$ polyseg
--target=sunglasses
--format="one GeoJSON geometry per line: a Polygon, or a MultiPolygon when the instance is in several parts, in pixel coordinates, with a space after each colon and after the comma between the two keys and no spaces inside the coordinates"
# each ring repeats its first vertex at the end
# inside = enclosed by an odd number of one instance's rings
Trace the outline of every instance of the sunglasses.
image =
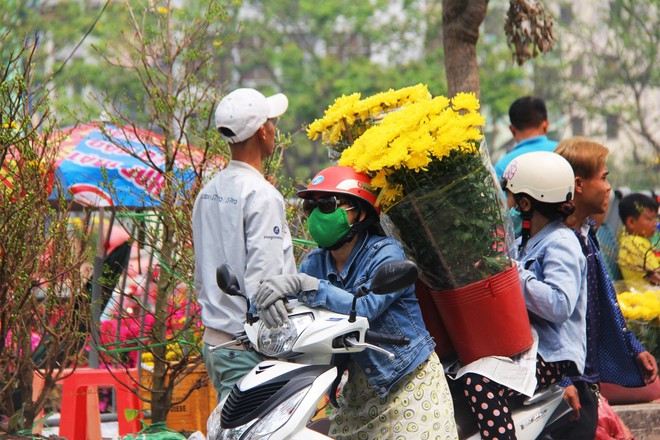
{"type": "Polygon", "coordinates": [[[322,213],[327,214],[334,212],[338,208],[345,205],[350,205],[350,207],[344,210],[348,210],[355,208],[351,202],[344,199],[339,198],[335,196],[330,196],[328,197],[324,197],[317,199],[308,199],[304,200],[302,207],[304,212],[306,216],[309,216],[314,209],[318,208],[322,213]]]}

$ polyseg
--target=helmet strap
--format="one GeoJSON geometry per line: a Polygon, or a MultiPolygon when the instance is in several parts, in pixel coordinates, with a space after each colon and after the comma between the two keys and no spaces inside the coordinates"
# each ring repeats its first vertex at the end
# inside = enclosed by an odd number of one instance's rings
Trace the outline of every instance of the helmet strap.
{"type": "Polygon", "coordinates": [[[524,198],[529,202],[530,205],[528,210],[523,209],[521,205],[524,196],[521,194],[514,194],[514,199],[517,205],[517,209],[521,214],[522,225],[521,234],[521,243],[518,249],[519,255],[525,247],[531,235],[531,220],[533,215],[535,202],[534,200],[528,197],[524,198]]]}
{"type": "MultiPolygon", "coordinates": [[[[357,221],[352,224],[348,232],[340,239],[336,243],[330,246],[322,248],[326,250],[333,251],[338,249],[348,242],[349,242],[357,235],[358,235],[378,220],[378,216],[371,215],[367,215],[362,221],[357,221]]],[[[358,219],[361,214],[361,210],[358,206],[358,219]]]]}
{"type": "Polygon", "coordinates": [[[522,223],[521,238],[521,243],[518,249],[518,251],[520,254],[525,247],[530,237],[531,233],[531,220],[533,213],[532,209],[528,211],[523,211],[521,214],[522,223]]]}

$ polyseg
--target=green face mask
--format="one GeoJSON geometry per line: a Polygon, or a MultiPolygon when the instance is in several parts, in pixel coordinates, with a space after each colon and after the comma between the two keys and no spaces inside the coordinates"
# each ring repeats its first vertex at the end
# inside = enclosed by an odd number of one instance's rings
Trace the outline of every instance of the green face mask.
{"type": "Polygon", "coordinates": [[[312,237],[321,248],[331,247],[341,239],[349,232],[351,225],[348,220],[347,212],[343,209],[339,208],[331,213],[327,214],[322,213],[318,208],[315,208],[308,217],[307,223],[308,229],[312,237]]]}

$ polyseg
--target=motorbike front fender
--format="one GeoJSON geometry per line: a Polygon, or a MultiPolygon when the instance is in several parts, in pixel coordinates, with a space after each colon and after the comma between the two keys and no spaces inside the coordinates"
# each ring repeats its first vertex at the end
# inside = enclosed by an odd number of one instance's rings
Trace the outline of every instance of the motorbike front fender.
{"type": "MultiPolygon", "coordinates": [[[[215,416],[209,419],[207,426],[208,434],[231,430],[241,431],[265,418],[285,402],[291,403],[291,398],[302,390],[306,390],[304,396],[291,412],[286,422],[272,431],[269,438],[273,440],[296,438],[305,435],[304,439],[327,438],[319,433],[308,429],[307,424],[317,411],[317,404],[322,399],[337,375],[337,368],[326,365],[304,365],[278,361],[263,361],[235,385],[233,390],[214,411],[215,416]]],[[[241,438],[252,439],[248,430],[241,438]]],[[[209,435],[209,439],[215,438],[215,434],[209,435]]]]}

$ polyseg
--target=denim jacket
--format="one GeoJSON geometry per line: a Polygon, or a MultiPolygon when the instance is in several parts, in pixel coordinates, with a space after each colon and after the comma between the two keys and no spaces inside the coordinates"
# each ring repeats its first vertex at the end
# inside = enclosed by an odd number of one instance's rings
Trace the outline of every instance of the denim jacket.
{"type": "MultiPolygon", "coordinates": [[[[366,317],[369,321],[371,330],[394,335],[406,335],[411,341],[406,346],[381,344],[383,348],[395,354],[395,358],[391,361],[384,354],[368,349],[352,355],[353,359],[364,373],[376,392],[381,396],[386,396],[393,385],[429,358],[435,346],[423,323],[421,312],[414,290],[414,284],[409,287],[392,294],[380,295],[370,294],[358,299],[356,310],[358,316],[366,317]]],[[[319,290],[302,292],[299,296],[299,300],[311,307],[321,307],[338,313],[349,314],[354,296],[362,285],[368,286],[375,271],[383,262],[406,259],[402,246],[393,238],[363,233],[358,239],[343,269],[338,274],[330,251],[315,248],[300,266],[300,271],[320,279],[319,290]]]]}
{"type": "Polygon", "coordinates": [[[518,268],[524,295],[531,321],[539,336],[538,353],[546,362],[573,361],[581,373],[584,371],[586,355],[586,328],[587,294],[586,260],[579,242],[573,231],[563,224],[560,219],[550,223],[530,239],[521,253],[518,268]]]}

